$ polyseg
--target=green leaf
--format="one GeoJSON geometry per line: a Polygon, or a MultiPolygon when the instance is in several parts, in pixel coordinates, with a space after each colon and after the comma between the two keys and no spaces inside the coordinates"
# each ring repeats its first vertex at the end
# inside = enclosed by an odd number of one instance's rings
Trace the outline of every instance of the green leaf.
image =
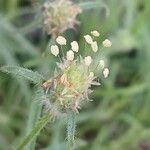
{"type": "MultiPolygon", "coordinates": [[[[36,47],[25,38],[21,33],[22,32],[19,32],[18,28],[17,28],[9,21],[3,16],[0,13],[0,30],[4,32],[3,37],[6,41],[6,43],[4,43],[4,46],[9,47],[11,47],[8,49],[13,49],[14,52],[18,51],[20,54],[20,52],[24,53],[24,52],[31,55],[32,56],[39,56],[39,51],[37,47],[36,47]],[[19,52],[18,50],[18,48],[14,48],[14,45],[17,45],[17,47],[20,47],[19,52]],[[7,44],[10,42],[12,44],[7,44]],[[13,46],[11,46],[9,45],[13,44],[13,46]]],[[[3,43],[1,44],[3,45],[3,43]]]]}
{"type": "Polygon", "coordinates": [[[16,66],[4,66],[0,68],[0,71],[7,73],[8,73],[12,74],[16,76],[20,76],[36,84],[39,84],[43,82],[44,78],[44,77],[37,72],[33,72],[33,71],[28,69],[16,66]]]}
{"type": "Polygon", "coordinates": [[[16,150],[20,150],[24,149],[26,145],[30,142],[36,137],[37,137],[40,132],[46,125],[50,120],[52,116],[50,112],[49,112],[45,114],[39,121],[29,134],[21,143],[16,150]]]}
{"type": "Polygon", "coordinates": [[[76,121],[75,117],[76,119],[75,115],[76,116],[75,112],[71,110],[68,110],[67,113],[67,135],[68,145],[69,149],[72,149],[74,146],[74,137],[76,128],[76,124],[75,119],[76,121]]]}
{"type": "MultiPolygon", "coordinates": [[[[41,102],[41,98],[42,100],[45,96],[46,98],[46,96],[42,87],[39,86],[39,88],[38,86],[35,92],[35,95],[31,103],[30,108],[28,121],[27,126],[27,135],[29,134],[35,125],[39,118],[41,113],[42,107],[41,102]]],[[[35,150],[35,145],[36,137],[34,140],[27,145],[27,150],[35,150]]]]}

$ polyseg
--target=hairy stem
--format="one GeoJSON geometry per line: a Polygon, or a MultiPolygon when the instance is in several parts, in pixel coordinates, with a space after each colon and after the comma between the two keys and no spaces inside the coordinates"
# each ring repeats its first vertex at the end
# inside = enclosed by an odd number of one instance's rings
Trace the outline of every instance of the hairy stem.
{"type": "Polygon", "coordinates": [[[75,122],[76,116],[75,118],[76,115],[74,111],[70,110],[68,110],[67,113],[67,133],[68,147],[69,150],[73,149],[74,145],[74,141],[75,143],[74,138],[76,126],[75,122]]]}

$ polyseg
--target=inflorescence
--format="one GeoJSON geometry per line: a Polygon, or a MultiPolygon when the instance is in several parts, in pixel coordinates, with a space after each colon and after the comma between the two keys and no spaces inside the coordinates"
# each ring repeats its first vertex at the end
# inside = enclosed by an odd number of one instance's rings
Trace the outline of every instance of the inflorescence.
{"type": "Polygon", "coordinates": [[[56,0],[54,1],[46,1],[43,6],[44,26],[45,25],[47,33],[52,35],[53,38],[56,38],[59,34],[64,32],[66,30],[70,28],[74,28],[75,25],[80,23],[76,19],[77,15],[81,13],[82,11],[82,9],[77,5],[72,2],[73,1],[67,0],[56,0]]]}
{"type": "MultiPolygon", "coordinates": [[[[89,55],[84,57],[80,56],[75,57],[75,53],[77,55],[78,52],[80,48],[78,42],[74,41],[70,43],[70,50],[67,51],[65,55],[61,53],[63,53],[63,52],[60,47],[67,44],[67,40],[62,36],[58,36],[56,39],[56,45],[51,45],[51,54],[52,54],[60,59],[60,62],[57,63],[57,68],[55,72],[54,77],[50,79],[43,83],[43,87],[47,92],[50,91],[50,97],[49,104],[53,104],[51,105],[57,107],[57,110],[61,110],[64,111],[68,109],[70,109],[74,111],[77,111],[84,102],[89,101],[89,95],[92,91],[90,86],[95,85],[99,86],[101,84],[97,81],[97,77],[94,73],[94,70],[92,66],[93,58],[89,55]]],[[[93,31],[92,30],[91,35],[85,35],[84,38],[86,43],[91,47],[91,52],[92,50],[95,54],[99,49],[99,47],[96,41],[93,41],[94,37],[99,37],[100,35],[98,31],[93,31]]],[[[101,68],[104,78],[107,78],[109,74],[109,70],[106,66],[104,60],[99,60],[98,64],[96,66],[101,68]]],[[[111,42],[107,39],[102,42],[102,43],[104,47],[109,47],[111,46],[111,42]]]]}

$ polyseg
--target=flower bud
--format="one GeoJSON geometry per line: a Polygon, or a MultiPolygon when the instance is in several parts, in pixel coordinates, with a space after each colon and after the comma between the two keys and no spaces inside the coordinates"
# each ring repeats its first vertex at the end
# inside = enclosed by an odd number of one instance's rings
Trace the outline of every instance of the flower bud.
{"type": "Polygon", "coordinates": [[[97,42],[96,41],[92,43],[91,46],[93,51],[96,52],[97,52],[98,48],[97,42]]]}
{"type": "Polygon", "coordinates": [[[86,41],[88,44],[92,44],[93,42],[92,37],[89,35],[85,35],[84,37],[86,41]]]}
{"type": "Polygon", "coordinates": [[[100,66],[103,70],[105,66],[105,64],[104,60],[100,60],[99,63],[100,66]]]}
{"type": "Polygon", "coordinates": [[[91,64],[92,60],[91,56],[87,56],[86,58],[85,56],[84,62],[85,60],[85,65],[88,66],[91,64]]]}
{"type": "Polygon", "coordinates": [[[79,46],[77,42],[76,41],[72,41],[74,42],[71,42],[71,48],[74,52],[78,52],[79,48],[79,46]]]}
{"type": "Polygon", "coordinates": [[[103,71],[104,78],[107,78],[109,74],[109,69],[107,68],[106,67],[103,71]]]}
{"type": "Polygon", "coordinates": [[[93,78],[94,77],[94,73],[92,72],[90,72],[89,77],[89,78],[93,78]]]}
{"type": "Polygon", "coordinates": [[[106,39],[102,42],[102,43],[104,47],[111,47],[112,44],[110,40],[106,39]]]}
{"type": "Polygon", "coordinates": [[[99,37],[100,35],[100,33],[98,31],[94,30],[95,31],[91,31],[91,34],[96,37],[99,37]]]}
{"type": "Polygon", "coordinates": [[[71,50],[70,49],[67,53],[67,57],[66,55],[67,59],[67,60],[72,61],[74,58],[74,52],[71,50]]]}
{"type": "Polygon", "coordinates": [[[66,41],[67,42],[65,38],[63,36],[59,36],[56,38],[56,42],[61,45],[66,45],[66,41]]]}
{"type": "Polygon", "coordinates": [[[42,11],[43,13],[43,19],[47,33],[52,35],[52,38],[56,38],[59,35],[65,31],[70,28],[74,28],[76,27],[74,26],[79,24],[79,21],[76,19],[79,14],[82,13],[82,10],[79,5],[77,5],[71,0],[42,0],[46,2],[44,2],[42,11]]]}
{"type": "Polygon", "coordinates": [[[52,45],[51,48],[51,53],[55,56],[57,56],[59,53],[59,49],[57,45],[52,45]]]}

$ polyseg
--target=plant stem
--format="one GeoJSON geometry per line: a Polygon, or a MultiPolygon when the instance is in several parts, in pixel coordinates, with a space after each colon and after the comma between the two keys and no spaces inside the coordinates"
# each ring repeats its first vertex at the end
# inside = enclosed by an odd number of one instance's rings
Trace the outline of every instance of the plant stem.
{"type": "Polygon", "coordinates": [[[67,135],[68,145],[68,149],[70,150],[74,148],[74,138],[76,126],[75,122],[76,118],[75,116],[75,112],[71,110],[68,110],[67,113],[67,135]]]}

